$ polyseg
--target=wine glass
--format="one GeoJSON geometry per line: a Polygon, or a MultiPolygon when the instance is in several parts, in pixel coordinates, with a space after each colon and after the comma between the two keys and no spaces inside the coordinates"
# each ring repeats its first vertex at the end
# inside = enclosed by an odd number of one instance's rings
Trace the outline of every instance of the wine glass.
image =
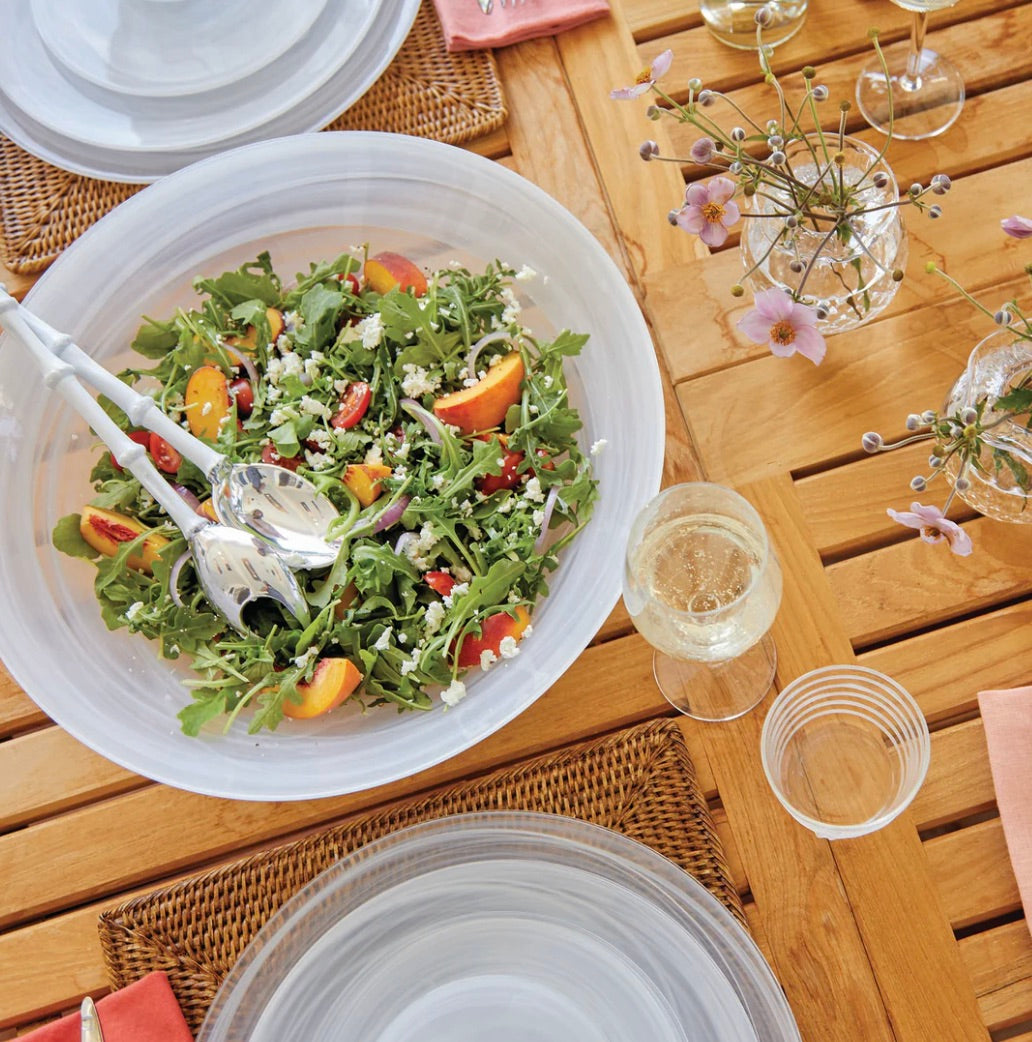
{"type": "Polygon", "coordinates": [[[635,626],[654,648],[653,667],[656,682],[667,701],[685,715],[704,721],[730,720],[742,715],[760,703],[773,679],[777,655],[769,630],[780,604],[782,575],[761,520],[754,508],[736,492],[715,484],[700,482],[671,486],[647,504],[633,522],[627,548],[624,573],[624,601],[635,626]]]}
{"type": "Polygon", "coordinates": [[[962,76],[954,64],[934,51],[923,46],[929,12],[952,6],[957,0],[891,0],[898,6],[914,14],[910,42],[891,45],[884,49],[885,68],[876,56],[861,71],[856,87],[856,98],[862,114],[873,127],[887,134],[891,128],[892,136],[908,140],[926,139],[942,133],[956,121],[964,104],[965,90],[962,76]]]}

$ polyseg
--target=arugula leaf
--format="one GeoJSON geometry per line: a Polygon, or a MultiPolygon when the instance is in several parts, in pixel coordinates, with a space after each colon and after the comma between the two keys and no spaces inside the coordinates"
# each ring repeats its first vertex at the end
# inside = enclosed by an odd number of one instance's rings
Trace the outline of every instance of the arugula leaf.
{"type": "Polygon", "coordinates": [[[99,552],[89,545],[82,536],[80,530],[81,514],[75,513],[61,518],[54,527],[52,534],[52,543],[56,549],[70,556],[94,560],[99,556],[99,552]]]}
{"type": "Polygon", "coordinates": [[[1003,411],[1021,414],[1032,411],[1032,387],[1014,387],[1006,394],[998,398],[994,407],[998,411],[1003,411]]]}
{"type": "Polygon", "coordinates": [[[235,271],[227,272],[216,278],[196,278],[193,282],[194,289],[200,293],[207,293],[217,302],[229,309],[250,300],[259,300],[268,306],[278,304],[281,294],[280,283],[272,271],[269,254],[265,252],[259,255],[256,262],[246,264],[235,271]]]}
{"type": "Polygon", "coordinates": [[[146,325],[140,327],[131,345],[136,352],[146,357],[155,359],[163,357],[178,344],[179,335],[174,322],[161,323],[145,316],[146,325]]]}

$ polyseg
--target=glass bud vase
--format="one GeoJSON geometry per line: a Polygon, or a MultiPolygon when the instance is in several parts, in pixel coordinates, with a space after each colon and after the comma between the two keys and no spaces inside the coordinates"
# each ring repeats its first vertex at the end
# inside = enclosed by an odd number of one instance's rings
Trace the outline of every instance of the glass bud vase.
{"type": "MultiPolygon", "coordinates": [[[[969,484],[957,488],[957,494],[972,507],[987,517],[1015,523],[1032,523],[1032,505],[1029,500],[1032,477],[1032,431],[1017,419],[1008,419],[1006,411],[998,408],[997,401],[1016,386],[1032,387],[1032,343],[1004,329],[990,334],[973,349],[965,369],[951,389],[942,410],[943,417],[954,417],[968,407],[982,410],[981,421],[985,430],[982,450],[963,473],[969,484]]],[[[960,463],[952,456],[943,467],[947,479],[955,486],[960,463]]]]}
{"type": "Polygon", "coordinates": [[[898,202],[898,186],[890,168],[876,149],[861,141],[846,137],[840,150],[837,134],[826,134],[823,145],[815,134],[785,144],[785,168],[798,184],[794,191],[779,185],[762,185],[750,199],[752,215],[744,217],[740,248],[745,271],[751,273],[742,281],[755,293],[774,287],[794,292],[802,286],[803,302],[817,306],[822,316],[817,327],[826,336],[859,326],[881,312],[891,301],[900,286],[891,273],[906,266],[907,238],[898,202]],[[830,234],[840,213],[848,215],[837,233],[830,234]]]}

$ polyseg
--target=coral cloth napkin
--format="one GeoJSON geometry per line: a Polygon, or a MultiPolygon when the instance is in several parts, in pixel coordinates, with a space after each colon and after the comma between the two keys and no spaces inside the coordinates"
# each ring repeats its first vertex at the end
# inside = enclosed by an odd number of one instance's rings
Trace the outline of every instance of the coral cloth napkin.
{"type": "MultiPolygon", "coordinates": [[[[186,1023],[164,972],[157,971],[149,974],[140,980],[99,1000],[96,1004],[105,1042],[193,1042],[193,1037],[186,1023]]],[[[18,1042],[81,1042],[81,1018],[77,1013],[48,1024],[27,1035],[19,1037],[18,1042]]]]}
{"type": "Polygon", "coordinates": [[[499,0],[493,0],[492,13],[484,15],[477,0],[433,0],[444,32],[447,50],[453,52],[503,46],[542,36],[549,36],[605,15],[609,12],[608,0],[524,0],[517,2],[507,0],[504,8],[499,0]]]}
{"type": "Polygon", "coordinates": [[[1010,859],[1028,921],[1032,914],[1032,686],[1020,688],[980,692],[978,698],[989,751],[990,764],[997,801],[1010,859]]]}

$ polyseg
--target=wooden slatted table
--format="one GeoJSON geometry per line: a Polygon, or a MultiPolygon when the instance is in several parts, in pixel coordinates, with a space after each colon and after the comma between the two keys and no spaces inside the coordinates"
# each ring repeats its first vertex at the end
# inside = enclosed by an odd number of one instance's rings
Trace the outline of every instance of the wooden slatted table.
{"type": "MultiPolygon", "coordinates": [[[[1027,130],[1032,91],[1032,5],[1005,0],[967,0],[934,15],[928,41],[960,65],[970,96],[956,127],[932,142],[894,142],[889,158],[903,185],[944,170],[955,179],[939,222],[909,215],[909,275],[892,306],[870,326],[831,339],[826,363],[774,359],[733,330],[746,305],[726,293],[740,267],[734,240],[714,255],[664,220],[685,186],[676,165],[640,163],[637,144],[655,136],[667,154],[685,154],[692,138],[683,128],[645,122],[641,105],[611,103],[607,94],[667,46],[677,55],[665,85],[676,97],[694,74],[748,104],[764,93],[754,56],[725,49],[703,29],[696,5],[673,0],[612,0],[613,18],[496,52],[512,117],[504,131],[472,146],[539,184],[583,220],[625,272],[650,323],[667,381],[667,483],[703,477],[737,486],[755,503],[770,528],[787,580],[775,631],[779,649],[778,686],[819,665],[857,660],[898,678],[918,699],[933,730],[931,772],[909,812],[877,835],[829,845],[794,824],[769,792],[759,766],[758,739],[767,703],[740,720],[717,726],[681,721],[756,937],[788,995],[806,1042],[947,1042],[992,1039],[1032,1042],[1032,944],[1004,846],[976,703],[977,690],[1032,682],[1032,526],[1006,525],[962,514],[977,551],[965,560],[921,543],[887,520],[885,507],[905,505],[920,450],[867,459],[858,448],[863,430],[898,431],[907,412],[936,406],[986,327],[943,281],[922,275],[925,260],[936,259],[971,288],[1003,301],[1029,252],[999,235],[999,218],[1032,209],[1032,137],[1027,130]]],[[[0,1040],[106,987],[95,925],[97,910],[171,880],[366,808],[670,711],[651,681],[649,649],[619,608],[567,674],[518,720],[467,753],[410,779],[361,794],[296,804],[235,804],[161,787],[107,763],[54,726],[4,674],[0,679],[0,1040]]],[[[774,55],[779,74],[815,63],[833,98],[849,97],[875,22],[885,41],[906,38],[908,15],[883,0],[812,0],[808,25],[774,55]]],[[[4,273],[8,285],[21,293],[33,280],[4,273]]],[[[877,139],[853,117],[849,130],[877,139]]]]}

